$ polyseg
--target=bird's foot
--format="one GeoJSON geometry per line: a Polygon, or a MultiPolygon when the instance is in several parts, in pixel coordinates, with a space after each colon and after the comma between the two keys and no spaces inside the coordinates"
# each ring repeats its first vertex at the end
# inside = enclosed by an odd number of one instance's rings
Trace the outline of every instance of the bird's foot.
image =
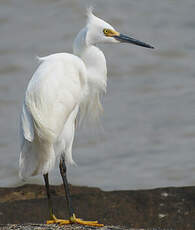
{"type": "Polygon", "coordinates": [[[50,224],[57,224],[61,225],[74,224],[74,223],[77,224],[89,226],[99,227],[103,227],[104,226],[103,224],[99,224],[98,221],[85,221],[79,218],[76,218],[75,214],[73,214],[71,218],[70,216],[70,220],[57,219],[53,214],[52,219],[53,220],[49,220],[45,223],[50,224]]]}
{"type": "Polygon", "coordinates": [[[70,220],[68,220],[60,219],[56,218],[56,216],[52,214],[51,219],[52,220],[48,220],[47,219],[46,224],[61,224],[63,221],[64,225],[66,221],[66,224],[70,224],[70,220]]]}
{"type": "Polygon", "coordinates": [[[75,214],[74,213],[70,219],[71,223],[76,223],[82,225],[92,226],[97,227],[103,227],[104,225],[103,224],[99,224],[98,221],[85,221],[79,218],[76,218],[75,214]]]}

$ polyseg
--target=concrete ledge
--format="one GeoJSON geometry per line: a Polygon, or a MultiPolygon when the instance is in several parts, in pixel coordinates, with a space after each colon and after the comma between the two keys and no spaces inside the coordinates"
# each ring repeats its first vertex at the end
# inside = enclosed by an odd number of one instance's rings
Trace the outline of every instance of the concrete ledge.
{"type": "MultiPolygon", "coordinates": [[[[195,230],[195,187],[182,187],[178,188],[174,187],[153,189],[149,190],[118,191],[104,192],[97,188],[71,186],[71,189],[73,205],[77,217],[82,218],[85,220],[96,220],[108,226],[107,229],[121,229],[113,226],[125,226],[129,229],[160,230],[195,230]]],[[[37,223],[44,223],[48,218],[48,211],[46,195],[44,186],[36,185],[27,185],[16,188],[0,188],[0,224],[9,224],[13,223],[18,224],[33,223],[32,228],[39,229],[37,223]]],[[[59,218],[68,218],[64,193],[63,186],[52,186],[51,190],[54,206],[55,215],[59,218]]],[[[27,227],[27,225],[10,225],[12,229],[19,229],[18,226],[27,227]]],[[[82,229],[82,227],[74,225],[74,228],[68,225],[66,229],[82,229]]],[[[51,227],[49,228],[46,224],[45,229],[52,229],[51,227]]],[[[56,225],[54,229],[58,229],[56,225]]],[[[83,228],[87,229],[91,228],[83,228]]]]}

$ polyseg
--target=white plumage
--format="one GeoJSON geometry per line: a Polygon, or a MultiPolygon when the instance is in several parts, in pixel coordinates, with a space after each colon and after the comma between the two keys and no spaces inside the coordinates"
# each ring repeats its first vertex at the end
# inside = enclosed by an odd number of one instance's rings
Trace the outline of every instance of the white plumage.
{"type": "Polygon", "coordinates": [[[29,83],[26,91],[21,118],[21,126],[20,130],[21,142],[21,150],[19,163],[20,167],[20,176],[24,178],[40,174],[44,174],[50,171],[54,166],[56,158],[61,154],[65,154],[66,161],[71,164],[74,163],[72,156],[72,147],[75,130],[75,121],[80,107],[80,115],[83,120],[86,115],[94,117],[97,117],[99,113],[98,110],[101,110],[100,93],[106,90],[106,64],[104,54],[97,48],[93,46],[88,46],[85,42],[88,26],[94,23],[95,16],[90,13],[88,24],[78,35],[74,43],[74,51],[78,56],[66,53],[54,54],[40,59],[40,64],[29,83]]]}
{"type": "Polygon", "coordinates": [[[72,153],[72,147],[75,131],[75,121],[79,111],[81,121],[87,117],[98,118],[102,110],[100,99],[100,94],[106,92],[107,76],[107,72],[105,56],[101,50],[95,46],[96,43],[107,42],[114,43],[125,42],[132,43],[150,48],[152,47],[144,43],[120,34],[110,25],[94,15],[89,10],[87,24],[78,34],[74,42],[73,50],[75,54],[61,53],[51,55],[40,59],[40,65],[33,75],[27,88],[24,101],[21,117],[20,128],[21,150],[19,162],[20,170],[20,176],[24,178],[40,174],[46,174],[54,167],[55,161],[61,154],[64,154],[66,162],[73,164],[72,153]]]}

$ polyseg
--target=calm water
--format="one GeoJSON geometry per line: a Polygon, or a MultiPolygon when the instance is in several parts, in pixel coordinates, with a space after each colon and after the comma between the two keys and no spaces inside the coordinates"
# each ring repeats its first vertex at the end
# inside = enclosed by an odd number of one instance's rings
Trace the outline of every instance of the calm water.
{"type": "MultiPolygon", "coordinates": [[[[104,112],[101,127],[84,128],[79,131],[75,140],[73,156],[79,167],[69,167],[69,179],[71,183],[81,185],[98,186],[105,190],[149,188],[163,186],[172,186],[195,185],[195,12],[195,0],[150,0],[140,1],[118,0],[94,1],[96,6],[96,14],[108,21],[123,33],[132,35],[155,46],[156,50],[151,50],[129,45],[102,45],[101,48],[106,54],[109,78],[107,95],[104,99],[104,112]]],[[[17,175],[19,150],[18,137],[18,120],[25,89],[37,65],[36,56],[45,56],[52,53],[72,51],[72,42],[76,34],[85,25],[85,9],[91,1],[75,0],[16,0],[0,0],[0,107],[0,186],[15,186],[22,183],[17,175]]],[[[57,168],[52,175],[52,183],[60,183],[60,178],[57,168]]],[[[42,182],[42,176],[27,180],[29,182],[42,182]]]]}

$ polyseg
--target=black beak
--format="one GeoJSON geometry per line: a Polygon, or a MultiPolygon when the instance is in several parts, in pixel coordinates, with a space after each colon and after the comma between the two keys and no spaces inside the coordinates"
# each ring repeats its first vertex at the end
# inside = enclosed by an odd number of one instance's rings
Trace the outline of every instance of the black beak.
{"type": "Polygon", "coordinates": [[[154,47],[146,43],[142,42],[138,40],[127,36],[122,34],[113,36],[115,39],[123,43],[129,43],[144,47],[154,49],[154,47]]]}

